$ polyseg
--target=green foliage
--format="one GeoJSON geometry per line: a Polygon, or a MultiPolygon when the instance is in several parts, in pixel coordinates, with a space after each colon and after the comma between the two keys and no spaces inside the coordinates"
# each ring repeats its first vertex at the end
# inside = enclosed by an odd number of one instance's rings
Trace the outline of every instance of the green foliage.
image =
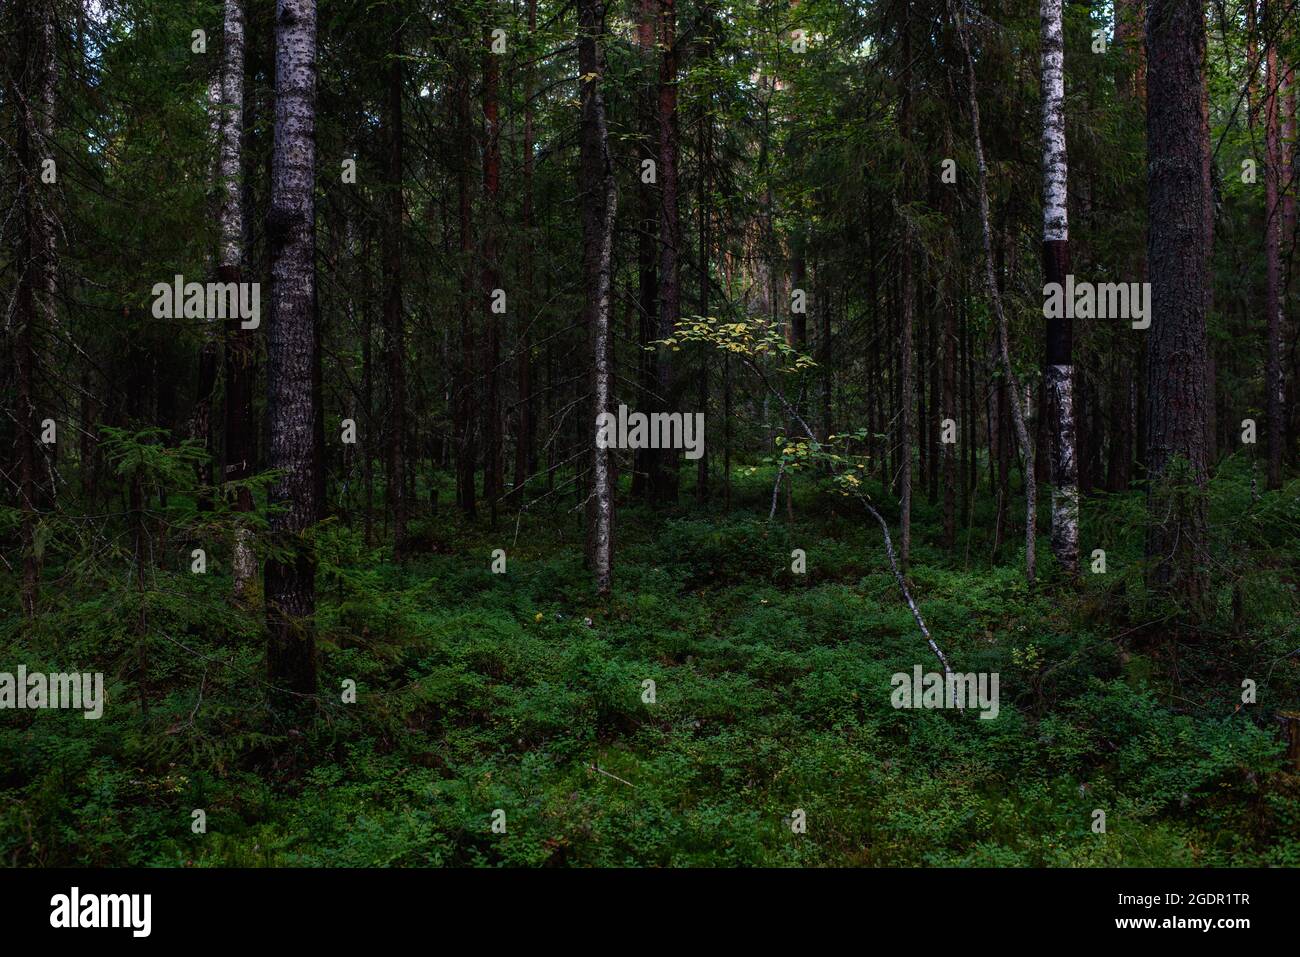
{"type": "Polygon", "coordinates": [[[116,475],[130,481],[138,481],[151,488],[163,488],[175,490],[191,490],[195,484],[196,470],[208,457],[197,440],[186,440],[174,448],[162,444],[167,435],[167,430],[153,427],[134,431],[103,426],[101,444],[104,456],[116,475]]]}
{"type": "MultiPolygon", "coordinates": [[[[931,661],[884,567],[878,538],[866,523],[835,516],[769,525],[748,512],[669,519],[631,508],[622,515],[617,595],[607,606],[593,602],[582,566],[565,546],[526,533],[504,576],[487,570],[492,537],[450,528],[463,551],[419,558],[401,569],[381,561],[356,532],[333,522],[316,529],[322,679],[316,721],[301,734],[278,724],[265,708],[259,611],[229,605],[227,576],[155,571],[148,589],[148,713],[143,712],[130,609],[142,599],[72,588],[27,639],[11,629],[6,643],[30,668],[107,670],[110,706],[99,723],[64,712],[6,712],[0,742],[0,859],[17,864],[428,866],[641,865],[1111,866],[1295,864],[1300,858],[1299,779],[1284,768],[1267,708],[1237,709],[1230,673],[1256,675],[1262,701],[1287,700],[1300,682],[1288,635],[1246,650],[1220,675],[1207,651],[1229,639],[1204,635],[1185,648],[1178,684],[1163,660],[1164,647],[1116,639],[1117,627],[1091,621],[1091,587],[1072,600],[1027,590],[1013,562],[969,569],[913,566],[913,587],[932,630],[960,669],[1001,673],[1001,716],[990,722],[969,713],[891,708],[890,675],[931,661]],[[807,550],[807,575],[789,572],[793,547],[807,550]],[[206,810],[208,834],[190,833],[192,809],[206,810]],[[507,833],[490,832],[493,809],[506,810],[507,833]],[[1093,809],[1107,810],[1107,833],[1091,832],[1093,809]],[[357,704],[341,703],[343,680],[357,682],[357,704]],[[807,834],[790,831],[796,808],[807,814],[807,834]],[[646,679],[655,682],[655,703],[643,700],[646,679]]],[[[1135,552],[1122,497],[1085,505],[1085,516],[1103,528],[1118,568],[1135,552]]],[[[1252,601],[1243,615],[1275,628],[1286,615],[1252,601]]],[[[1211,492],[1214,510],[1238,495],[1232,482],[1211,492]]],[[[1294,610],[1294,594],[1253,587],[1294,610]]]]}

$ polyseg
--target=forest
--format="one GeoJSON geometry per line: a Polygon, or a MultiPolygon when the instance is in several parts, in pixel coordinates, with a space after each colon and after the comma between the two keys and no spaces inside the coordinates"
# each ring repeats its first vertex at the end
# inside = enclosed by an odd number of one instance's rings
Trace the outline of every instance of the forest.
{"type": "Polygon", "coordinates": [[[0,866],[25,867],[1292,867],[1300,865],[1300,143],[1300,0],[2,0],[0,11],[0,866]]]}

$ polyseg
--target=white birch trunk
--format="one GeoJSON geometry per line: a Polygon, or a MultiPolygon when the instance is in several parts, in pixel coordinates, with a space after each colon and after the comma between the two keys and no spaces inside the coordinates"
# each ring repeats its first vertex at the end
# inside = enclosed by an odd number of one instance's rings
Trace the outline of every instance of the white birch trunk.
{"type": "Polygon", "coordinates": [[[243,255],[243,216],[240,168],[244,93],[243,89],[245,36],[243,0],[225,0],[223,55],[221,78],[221,125],[218,174],[222,190],[220,216],[221,236],[218,263],[220,267],[239,268],[243,255]]]}
{"type": "MultiPolygon", "coordinates": [[[[218,177],[221,186],[219,268],[223,282],[240,275],[244,252],[244,218],[241,176],[241,148],[243,132],[245,31],[243,0],[224,0],[223,55],[221,78],[221,124],[218,177]]],[[[232,559],[233,590],[237,598],[246,596],[257,571],[251,530],[240,521],[234,532],[232,559]]],[[[240,475],[247,466],[240,463],[240,475]]]]}
{"type": "MultiPolygon", "coordinates": [[[[1069,267],[1067,160],[1064,107],[1064,75],[1063,0],[1040,0],[1043,233],[1043,255],[1045,279],[1048,283],[1064,283],[1069,267]]],[[[1078,520],[1079,510],[1078,475],[1073,406],[1072,332],[1068,318],[1048,319],[1046,381],[1048,414],[1050,475],[1052,484],[1051,545],[1054,554],[1066,573],[1072,576],[1078,573],[1078,520]]]]}
{"type": "Polygon", "coordinates": [[[610,406],[609,329],[611,306],[613,232],[617,200],[616,186],[608,144],[607,120],[600,85],[604,73],[600,42],[603,32],[604,10],[600,0],[579,0],[579,58],[582,111],[582,165],[586,189],[600,190],[597,200],[584,196],[583,225],[584,249],[593,368],[593,413],[591,421],[593,488],[588,512],[590,524],[588,546],[597,592],[601,595],[608,595],[612,583],[614,502],[608,449],[599,447],[597,419],[610,406]]]}
{"type": "Polygon", "coordinates": [[[1042,139],[1043,213],[1043,241],[1068,241],[1067,180],[1067,163],[1064,110],[1064,48],[1062,18],[1063,0],[1040,0],[1041,77],[1042,97],[1041,115],[1042,139]]]}

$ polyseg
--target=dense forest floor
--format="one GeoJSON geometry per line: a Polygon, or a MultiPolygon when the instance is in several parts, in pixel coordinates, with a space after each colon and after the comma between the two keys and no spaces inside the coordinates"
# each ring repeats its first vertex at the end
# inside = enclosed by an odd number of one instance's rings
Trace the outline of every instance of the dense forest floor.
{"type": "MultiPolygon", "coordinates": [[[[939,545],[940,511],[918,495],[911,585],[932,632],[958,670],[1000,673],[1000,715],[891,708],[890,675],[935,665],[890,577],[878,528],[854,502],[801,477],[791,511],[766,522],[772,472],[738,469],[731,512],[686,503],[665,514],[629,504],[619,510],[615,598],[597,603],[583,565],[580,519],[565,502],[490,529],[447,510],[412,522],[412,558],[400,569],[363,544],[360,529],[331,521],[319,534],[318,619],[322,695],[304,732],[268,714],[261,615],[233,607],[218,555],[209,574],[194,576],[180,560],[156,572],[143,592],[129,587],[64,587],[25,638],[12,611],[3,640],[29,670],[105,670],[110,704],[100,722],[70,711],[6,712],[0,726],[0,860],[15,865],[991,865],[1300,865],[1300,776],[1288,772],[1275,716],[1300,699],[1300,618],[1297,614],[1300,482],[1275,493],[1254,493],[1248,464],[1230,459],[1211,486],[1217,609],[1206,624],[1187,626],[1143,591],[1139,565],[1145,509],[1140,494],[1091,498],[1083,509],[1083,552],[1106,548],[1107,573],[1087,575],[1077,591],[1048,578],[1031,592],[1023,582],[1015,532],[991,565],[992,501],[978,495],[951,562],[939,545]],[[1258,704],[1241,706],[1243,678],[1258,683],[1258,704]],[[791,573],[792,549],[806,550],[807,574],[791,573]],[[507,550],[506,573],[491,573],[494,548],[507,550]],[[357,703],[341,702],[344,680],[358,683],[357,703]],[[494,810],[505,811],[506,834],[492,832],[494,810]],[[193,833],[194,810],[204,810],[207,833],[193,833]],[[806,814],[806,834],[790,828],[797,808],[806,814]],[[1105,834],[1093,833],[1096,809],[1105,811],[1105,834]]],[[[166,515],[193,514],[194,503],[174,496],[166,515]]]]}

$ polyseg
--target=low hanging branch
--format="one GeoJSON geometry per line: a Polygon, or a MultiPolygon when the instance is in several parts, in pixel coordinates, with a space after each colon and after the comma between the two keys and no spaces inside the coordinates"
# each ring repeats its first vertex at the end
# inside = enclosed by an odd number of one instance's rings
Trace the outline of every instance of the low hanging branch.
{"type": "Polygon", "coordinates": [[[761,332],[745,322],[721,323],[714,317],[692,317],[681,322],[674,337],[663,341],[663,345],[672,346],[689,341],[707,343],[739,357],[746,368],[753,372],[767,391],[776,398],[792,421],[796,422],[808,440],[810,454],[819,456],[827,463],[834,474],[842,478],[841,486],[856,497],[881,528],[887,555],[895,581],[928,645],[941,664],[946,675],[951,676],[953,671],[948,659],[931,634],[908,587],[899,565],[887,523],[858,487],[856,476],[841,473],[841,464],[837,457],[825,452],[813,429],[769,378],[757,360],[760,356],[773,355],[792,360],[792,364],[785,367],[788,371],[797,371],[813,367],[815,363],[810,357],[800,354],[772,331],[761,332]]]}

